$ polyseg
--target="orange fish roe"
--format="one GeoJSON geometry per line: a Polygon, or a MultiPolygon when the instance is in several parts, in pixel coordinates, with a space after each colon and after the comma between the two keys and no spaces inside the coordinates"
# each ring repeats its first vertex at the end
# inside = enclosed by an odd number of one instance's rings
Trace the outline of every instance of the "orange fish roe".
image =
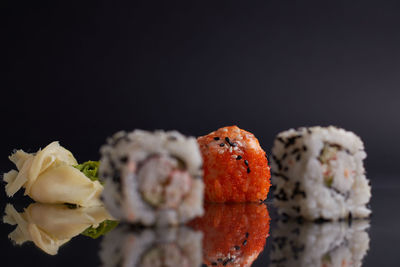
{"type": "Polygon", "coordinates": [[[193,220],[189,225],[195,229],[203,232],[203,264],[210,266],[250,266],[255,260],[263,249],[268,236],[270,219],[267,208],[265,204],[251,203],[234,203],[228,204],[210,203],[205,205],[205,212],[204,216],[193,220]]]}
{"type": "Polygon", "coordinates": [[[199,137],[198,140],[203,159],[204,178],[205,188],[205,201],[210,202],[256,202],[265,200],[269,191],[270,183],[270,169],[266,155],[255,136],[251,133],[241,129],[236,126],[229,126],[217,130],[205,136],[199,137]]]}

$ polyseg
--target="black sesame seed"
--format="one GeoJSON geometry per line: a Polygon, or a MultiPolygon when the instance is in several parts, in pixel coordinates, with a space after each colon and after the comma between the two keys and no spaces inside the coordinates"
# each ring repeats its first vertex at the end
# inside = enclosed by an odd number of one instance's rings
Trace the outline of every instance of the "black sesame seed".
{"type": "Polygon", "coordinates": [[[168,139],[170,141],[176,141],[177,139],[177,137],[175,136],[169,136],[168,139]]]}
{"type": "Polygon", "coordinates": [[[223,147],[224,145],[224,143],[220,143],[220,145],[218,146],[223,147]]]}
{"type": "Polygon", "coordinates": [[[296,228],[291,231],[291,232],[297,235],[301,234],[300,233],[300,229],[298,228],[296,228]]]}
{"type": "Polygon", "coordinates": [[[284,153],[281,158],[281,160],[283,160],[287,157],[287,153],[284,153]]]}
{"type": "Polygon", "coordinates": [[[247,231],[245,234],[246,239],[247,238],[249,237],[249,233],[247,231]]]}
{"type": "Polygon", "coordinates": [[[282,137],[279,137],[276,139],[282,143],[285,143],[284,139],[282,137]]]}
{"type": "Polygon", "coordinates": [[[297,223],[299,224],[303,224],[304,220],[303,217],[300,216],[296,218],[297,223]]]}
{"type": "Polygon", "coordinates": [[[218,258],[217,260],[218,262],[222,262],[224,260],[222,258],[218,258]]]}
{"type": "Polygon", "coordinates": [[[236,245],[234,246],[235,250],[239,250],[240,248],[240,246],[236,245]]]}
{"type": "Polygon", "coordinates": [[[295,196],[299,194],[300,195],[302,195],[305,199],[306,197],[306,193],[304,191],[300,190],[300,182],[296,182],[295,185],[295,187],[292,194],[291,199],[294,199],[295,196]]]}
{"type": "Polygon", "coordinates": [[[250,173],[250,168],[247,168],[247,173],[250,173]]]}
{"type": "Polygon", "coordinates": [[[278,249],[283,249],[281,248],[285,247],[287,240],[288,239],[284,236],[280,237],[277,237],[273,239],[273,242],[280,248],[278,249]]]}
{"type": "Polygon", "coordinates": [[[229,259],[225,259],[227,260],[224,260],[222,264],[224,265],[222,266],[226,266],[229,262],[229,259]]]}
{"type": "Polygon", "coordinates": [[[307,148],[304,144],[303,147],[303,151],[307,151],[307,148]]]}
{"type": "Polygon", "coordinates": [[[290,180],[289,179],[288,177],[280,173],[272,172],[271,171],[271,175],[273,175],[279,177],[280,177],[286,181],[290,180]]]}
{"type": "Polygon", "coordinates": [[[244,160],[245,165],[248,166],[249,164],[247,160],[244,160]]]}
{"type": "Polygon", "coordinates": [[[283,189],[282,187],[277,195],[275,195],[276,199],[280,200],[281,201],[288,201],[288,199],[286,193],[283,189]]]}
{"type": "Polygon", "coordinates": [[[214,137],[214,141],[215,139],[217,141],[221,139],[218,137],[214,137]]]}
{"type": "Polygon", "coordinates": [[[321,223],[327,222],[327,220],[323,218],[317,218],[319,219],[315,219],[314,222],[314,223],[319,224],[323,224],[321,223]]]}
{"type": "Polygon", "coordinates": [[[126,163],[128,161],[128,157],[126,156],[124,156],[120,158],[120,160],[122,163],[126,163]]]}
{"type": "Polygon", "coordinates": [[[296,259],[298,259],[298,254],[304,250],[304,245],[300,246],[295,246],[293,243],[291,246],[292,253],[293,252],[295,260],[296,259]]]}
{"type": "Polygon", "coordinates": [[[298,213],[300,213],[301,208],[299,207],[301,206],[293,206],[292,209],[294,210],[298,213]]]}
{"type": "Polygon", "coordinates": [[[283,171],[287,172],[289,168],[286,166],[283,168],[283,171]]]}
{"type": "Polygon", "coordinates": [[[242,159],[242,156],[240,155],[239,154],[236,158],[236,160],[238,160],[242,159]]]}
{"type": "Polygon", "coordinates": [[[228,137],[225,137],[225,140],[230,146],[235,147],[238,145],[236,143],[232,143],[228,137]]]}
{"type": "Polygon", "coordinates": [[[299,148],[294,149],[291,153],[291,154],[295,154],[299,152],[299,148]]]}
{"type": "MultiPolygon", "coordinates": [[[[273,260],[271,260],[271,263],[278,264],[282,263],[287,261],[287,258],[284,257],[279,259],[273,260]]],[[[281,266],[280,264],[279,266],[281,266]]]]}
{"type": "Polygon", "coordinates": [[[217,264],[217,262],[212,262],[211,265],[216,266],[217,264]]]}
{"type": "Polygon", "coordinates": [[[286,221],[287,223],[289,219],[289,215],[287,213],[283,212],[281,215],[281,218],[282,222],[286,223],[286,221]]]}
{"type": "Polygon", "coordinates": [[[247,243],[247,239],[245,239],[242,244],[243,244],[244,247],[247,243]]]}
{"type": "Polygon", "coordinates": [[[299,161],[301,159],[301,155],[299,153],[296,157],[296,161],[299,161]]]}

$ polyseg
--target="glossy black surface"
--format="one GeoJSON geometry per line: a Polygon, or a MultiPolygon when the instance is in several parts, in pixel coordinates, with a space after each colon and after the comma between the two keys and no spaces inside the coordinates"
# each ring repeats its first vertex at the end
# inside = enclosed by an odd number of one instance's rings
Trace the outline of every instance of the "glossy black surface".
{"type": "MultiPolygon", "coordinates": [[[[373,190],[372,206],[373,214],[370,220],[370,227],[367,231],[370,239],[369,249],[363,260],[363,266],[397,266],[400,257],[397,245],[400,241],[400,233],[398,226],[400,223],[400,216],[396,211],[395,204],[400,202],[400,182],[394,177],[381,175],[375,178],[381,179],[386,181],[385,185],[381,185],[377,184],[373,185],[373,190]]],[[[0,242],[3,254],[2,261],[3,266],[51,266],[55,265],[60,266],[101,266],[99,255],[101,239],[94,240],[84,236],[79,236],[75,237],[69,242],[60,248],[58,255],[54,256],[48,255],[41,251],[30,242],[20,246],[14,246],[6,236],[16,227],[2,224],[0,242]]],[[[276,213],[271,203],[267,202],[269,213],[271,218],[271,222],[269,236],[266,241],[265,248],[254,262],[252,266],[268,266],[270,262],[270,255],[273,241],[271,237],[277,226],[276,217],[276,213]]],[[[27,201],[8,199],[4,199],[4,193],[2,191],[2,208],[3,210],[5,201],[16,204],[20,211],[27,201]]]]}

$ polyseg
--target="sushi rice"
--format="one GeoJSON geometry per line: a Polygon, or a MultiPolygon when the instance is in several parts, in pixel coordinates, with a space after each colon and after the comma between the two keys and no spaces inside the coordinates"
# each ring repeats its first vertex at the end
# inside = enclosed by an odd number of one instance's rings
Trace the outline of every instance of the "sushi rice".
{"type": "Polygon", "coordinates": [[[336,220],[350,218],[364,218],[369,216],[371,211],[367,205],[371,196],[371,188],[365,174],[363,161],[366,157],[363,144],[360,138],[353,133],[331,126],[325,128],[321,127],[301,128],[297,130],[292,129],[278,134],[273,146],[271,163],[272,175],[272,182],[275,187],[274,194],[274,203],[281,215],[292,217],[301,217],[311,220],[323,219],[328,220],[336,220]]]}
{"type": "Polygon", "coordinates": [[[203,215],[203,195],[204,187],[202,179],[202,160],[195,137],[186,137],[175,131],[167,132],[161,131],[149,132],[141,130],[136,130],[130,133],[119,132],[107,140],[107,144],[101,148],[100,177],[105,183],[105,189],[102,197],[106,207],[115,218],[132,223],[140,223],[144,225],[175,225],[186,222],[194,217],[203,215]]]}

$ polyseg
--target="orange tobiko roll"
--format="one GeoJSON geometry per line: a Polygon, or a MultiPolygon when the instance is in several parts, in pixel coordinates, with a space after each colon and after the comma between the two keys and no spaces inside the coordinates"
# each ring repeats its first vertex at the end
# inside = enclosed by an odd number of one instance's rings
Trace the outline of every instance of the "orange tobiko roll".
{"type": "Polygon", "coordinates": [[[217,203],[207,203],[205,206],[205,214],[201,217],[195,219],[188,224],[196,230],[202,231],[203,235],[203,266],[238,266],[242,267],[251,265],[263,250],[269,233],[269,227],[270,219],[266,205],[262,203],[231,203],[227,204],[217,203]]]}
{"type": "Polygon", "coordinates": [[[270,169],[265,151],[261,147],[256,137],[251,133],[241,129],[236,126],[230,126],[221,128],[207,135],[198,138],[198,141],[203,160],[205,191],[205,201],[210,202],[257,202],[266,200],[270,185],[270,169]]]}

